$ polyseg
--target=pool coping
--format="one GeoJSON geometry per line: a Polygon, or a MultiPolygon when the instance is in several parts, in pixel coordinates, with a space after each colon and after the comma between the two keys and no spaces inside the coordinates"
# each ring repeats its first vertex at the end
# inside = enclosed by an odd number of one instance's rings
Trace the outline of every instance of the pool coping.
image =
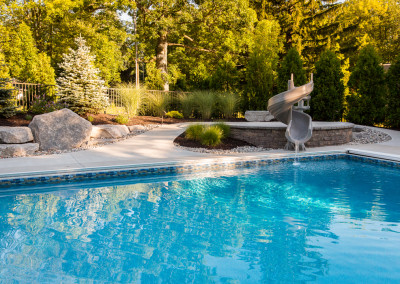
{"type": "Polygon", "coordinates": [[[160,162],[148,164],[141,164],[121,165],[87,168],[80,168],[60,170],[53,170],[37,172],[24,172],[9,174],[0,174],[0,187],[6,187],[22,185],[31,185],[45,183],[56,183],[74,181],[81,181],[91,179],[100,179],[118,177],[131,177],[151,175],[170,174],[178,174],[209,171],[210,170],[215,170],[245,168],[262,166],[279,163],[292,162],[296,159],[300,161],[338,159],[349,159],[378,164],[391,167],[400,168],[400,156],[361,150],[351,149],[339,150],[312,152],[303,152],[296,155],[295,153],[279,153],[264,155],[258,155],[235,157],[224,157],[195,160],[160,162]]]}

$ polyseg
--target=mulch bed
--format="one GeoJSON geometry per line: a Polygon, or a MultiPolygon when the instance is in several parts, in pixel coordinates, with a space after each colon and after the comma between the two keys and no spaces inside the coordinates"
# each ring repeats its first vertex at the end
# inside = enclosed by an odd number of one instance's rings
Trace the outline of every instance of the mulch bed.
{"type": "Polygon", "coordinates": [[[201,148],[215,150],[231,150],[238,147],[249,146],[255,146],[251,144],[244,141],[238,140],[230,137],[223,139],[221,144],[217,146],[213,147],[203,145],[198,141],[193,140],[185,138],[185,133],[183,133],[174,140],[174,143],[184,147],[195,148],[201,148]]]}

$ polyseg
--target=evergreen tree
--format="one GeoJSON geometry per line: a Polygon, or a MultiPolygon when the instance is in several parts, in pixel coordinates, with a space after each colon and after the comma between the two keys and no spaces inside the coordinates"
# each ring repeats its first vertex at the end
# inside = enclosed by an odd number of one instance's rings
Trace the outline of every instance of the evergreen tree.
{"type": "Polygon", "coordinates": [[[81,37],[77,37],[76,42],[78,47],[76,50],[70,49],[69,53],[63,55],[63,61],[59,66],[62,70],[60,77],[57,80],[59,87],[59,94],[61,98],[61,102],[65,102],[69,107],[70,109],[79,114],[92,113],[97,113],[108,106],[108,97],[106,93],[106,89],[104,85],[104,81],[100,79],[99,74],[100,71],[94,66],[95,57],[90,54],[90,48],[86,46],[86,41],[81,37]]]}
{"type": "Polygon", "coordinates": [[[394,63],[393,63],[388,71],[387,76],[388,98],[387,119],[386,124],[390,127],[400,128],[400,54],[394,63]]]}
{"type": "Polygon", "coordinates": [[[7,66],[4,64],[4,55],[3,55],[0,50],[0,116],[6,117],[7,118],[13,116],[16,112],[16,108],[15,99],[13,95],[13,90],[11,87],[8,72],[7,66]]]}
{"type": "Polygon", "coordinates": [[[348,85],[350,89],[350,96],[347,97],[349,111],[346,117],[348,120],[354,123],[366,125],[372,125],[384,122],[385,104],[385,94],[386,92],[383,67],[380,64],[380,59],[373,46],[369,45],[362,49],[353,72],[351,73],[348,85]]]}
{"type": "Polygon", "coordinates": [[[338,121],[342,119],[344,108],[344,93],[345,89],[343,81],[344,76],[341,67],[340,61],[334,52],[327,50],[322,53],[320,58],[315,64],[314,87],[313,93],[311,94],[312,98],[310,102],[310,113],[314,120],[333,121],[338,121]]]}
{"type": "Polygon", "coordinates": [[[295,48],[291,48],[287,54],[284,58],[278,71],[278,93],[288,90],[288,80],[290,80],[292,72],[294,75],[294,86],[300,86],[306,83],[306,76],[305,72],[303,68],[303,63],[300,56],[298,52],[295,48]]]}
{"type": "Polygon", "coordinates": [[[280,27],[276,21],[270,20],[264,20],[259,22],[254,33],[253,46],[251,47],[250,56],[246,72],[247,91],[248,101],[247,109],[260,110],[266,110],[268,99],[273,95],[272,93],[278,60],[278,53],[281,49],[281,44],[279,40],[280,27]]]}

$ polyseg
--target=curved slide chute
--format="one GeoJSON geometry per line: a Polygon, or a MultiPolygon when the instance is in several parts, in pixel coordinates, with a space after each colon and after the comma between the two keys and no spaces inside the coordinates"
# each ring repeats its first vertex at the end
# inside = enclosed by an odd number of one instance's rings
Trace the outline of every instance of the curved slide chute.
{"type": "Polygon", "coordinates": [[[291,79],[288,83],[288,91],[283,92],[270,98],[268,102],[268,111],[279,121],[287,125],[286,133],[285,133],[287,140],[294,144],[288,143],[285,148],[289,149],[293,148],[293,144],[299,147],[301,150],[305,150],[304,144],[312,137],[312,120],[310,116],[302,111],[309,109],[309,105],[304,105],[304,101],[309,101],[310,97],[309,95],[313,90],[314,85],[313,81],[313,77],[311,74],[311,79],[309,83],[295,88],[293,81],[293,73],[291,79]],[[298,106],[294,106],[297,102],[298,106]]]}

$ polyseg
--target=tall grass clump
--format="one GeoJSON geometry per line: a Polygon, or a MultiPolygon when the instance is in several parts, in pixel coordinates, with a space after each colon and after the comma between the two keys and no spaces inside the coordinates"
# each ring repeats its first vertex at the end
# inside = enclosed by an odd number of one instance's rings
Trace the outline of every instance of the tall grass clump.
{"type": "Polygon", "coordinates": [[[228,137],[229,137],[229,136],[231,132],[230,126],[222,122],[215,124],[214,126],[220,129],[222,133],[222,139],[224,139],[228,137]]]}
{"type": "Polygon", "coordinates": [[[205,128],[201,136],[200,141],[202,145],[211,146],[213,147],[219,145],[223,136],[223,132],[222,131],[219,127],[215,126],[210,126],[206,128],[205,128]]]}
{"type": "Polygon", "coordinates": [[[193,93],[194,98],[197,103],[197,109],[201,116],[203,120],[207,120],[210,119],[212,114],[214,105],[216,101],[216,93],[211,91],[197,91],[193,93]]]}
{"type": "Polygon", "coordinates": [[[122,83],[117,86],[121,100],[123,106],[125,111],[129,118],[131,118],[138,115],[141,108],[144,95],[144,89],[140,88],[136,88],[134,84],[130,83],[122,83]]]}
{"type": "Polygon", "coordinates": [[[221,113],[223,114],[224,118],[230,118],[234,117],[234,114],[238,107],[239,103],[239,97],[237,94],[233,93],[221,93],[218,98],[219,105],[221,113]]]}
{"type": "Polygon", "coordinates": [[[145,112],[152,115],[159,116],[164,116],[167,110],[170,101],[169,97],[167,93],[157,92],[146,92],[146,96],[144,99],[144,104],[145,112]]]}
{"type": "Polygon", "coordinates": [[[190,125],[186,130],[185,136],[188,140],[189,139],[200,141],[202,134],[205,128],[205,126],[200,124],[192,124],[194,125],[190,125]]]}
{"type": "Polygon", "coordinates": [[[184,117],[186,118],[190,118],[193,114],[194,111],[196,107],[196,102],[195,98],[193,94],[180,94],[179,97],[179,101],[181,106],[181,110],[184,117]]]}

